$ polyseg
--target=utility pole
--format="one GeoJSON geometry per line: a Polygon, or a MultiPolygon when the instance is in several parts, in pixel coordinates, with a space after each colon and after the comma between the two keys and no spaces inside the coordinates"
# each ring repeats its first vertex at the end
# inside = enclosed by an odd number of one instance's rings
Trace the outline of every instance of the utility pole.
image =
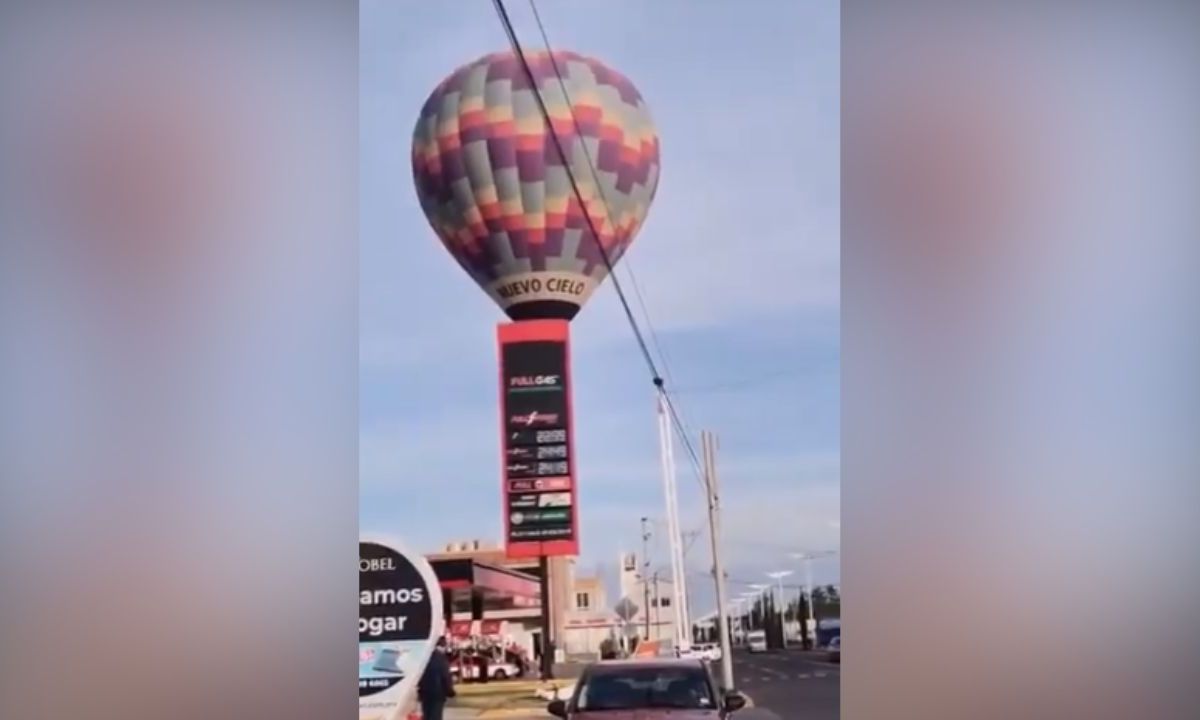
{"type": "Polygon", "coordinates": [[[683,566],[684,575],[683,579],[684,587],[684,595],[686,603],[685,608],[685,617],[688,619],[689,627],[694,627],[691,596],[688,590],[688,577],[686,567],[686,561],[687,553],[691,548],[698,536],[702,534],[703,529],[682,533],[682,537],[686,538],[686,542],[683,549],[683,566]]]}
{"type": "Polygon", "coordinates": [[[718,618],[721,653],[722,684],[725,690],[733,690],[732,651],[730,639],[725,577],[720,551],[719,499],[715,457],[715,442],[711,432],[704,431],[702,437],[706,492],[714,577],[716,588],[718,618]]]}
{"type": "Polygon", "coordinates": [[[660,612],[661,600],[660,602],[658,570],[653,573],[653,602],[654,612],[653,621],[655,640],[661,639],[660,612]]]}
{"type": "Polygon", "coordinates": [[[650,640],[650,590],[648,573],[650,565],[648,551],[648,545],[650,537],[649,524],[649,520],[646,516],[641,518],[642,532],[642,568],[641,579],[643,587],[644,603],[643,604],[645,639],[650,640]]]}
{"type": "Polygon", "coordinates": [[[680,525],[678,517],[678,500],[675,462],[672,437],[673,421],[661,378],[655,378],[660,454],[663,484],[671,574],[673,642],[676,650],[686,650],[690,645],[690,632],[686,630],[690,623],[687,614],[686,584],[680,525]]]}

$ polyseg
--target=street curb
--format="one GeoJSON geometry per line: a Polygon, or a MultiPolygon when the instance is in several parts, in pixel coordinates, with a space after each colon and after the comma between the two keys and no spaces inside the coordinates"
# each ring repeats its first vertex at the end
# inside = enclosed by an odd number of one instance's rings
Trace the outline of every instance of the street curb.
{"type": "Polygon", "coordinates": [[[508,680],[504,681],[495,681],[488,683],[470,683],[456,684],[455,688],[457,693],[462,696],[479,696],[517,694],[536,691],[546,686],[545,682],[530,680],[508,680]]]}
{"type": "Polygon", "coordinates": [[[539,708],[507,708],[503,709],[485,709],[475,717],[483,719],[513,718],[550,717],[548,713],[543,709],[539,708]]]}

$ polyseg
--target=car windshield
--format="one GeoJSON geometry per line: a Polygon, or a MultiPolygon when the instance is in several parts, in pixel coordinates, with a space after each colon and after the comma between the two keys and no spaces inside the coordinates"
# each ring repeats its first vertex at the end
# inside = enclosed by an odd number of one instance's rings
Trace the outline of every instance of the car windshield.
{"type": "Polygon", "coordinates": [[[607,669],[589,674],[579,692],[577,704],[580,711],[601,711],[655,708],[715,710],[716,705],[709,679],[701,667],[631,667],[607,669]]]}

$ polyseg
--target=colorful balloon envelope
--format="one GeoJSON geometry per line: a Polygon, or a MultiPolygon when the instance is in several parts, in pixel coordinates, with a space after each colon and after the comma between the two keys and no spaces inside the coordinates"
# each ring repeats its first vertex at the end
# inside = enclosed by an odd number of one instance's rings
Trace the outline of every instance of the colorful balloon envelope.
{"type": "Polygon", "coordinates": [[[659,139],[644,101],[631,82],[599,61],[571,52],[525,53],[533,81],[513,52],[490,54],[458,69],[438,85],[424,105],[414,132],[412,158],[415,186],[425,215],[448,251],[484,291],[514,320],[542,318],[572,319],[630,245],[645,220],[658,185],[660,166],[659,139]],[[540,108],[538,94],[550,114],[553,136],[540,108]]]}

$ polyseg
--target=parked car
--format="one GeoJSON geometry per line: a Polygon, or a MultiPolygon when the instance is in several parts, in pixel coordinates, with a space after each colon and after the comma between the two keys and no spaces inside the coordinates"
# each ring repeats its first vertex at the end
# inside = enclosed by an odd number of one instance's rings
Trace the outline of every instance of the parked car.
{"type": "Polygon", "coordinates": [[[829,658],[830,662],[840,663],[840,635],[831,641],[828,646],[829,658]]]}
{"type": "Polygon", "coordinates": [[[719,660],[721,656],[721,652],[719,644],[709,643],[699,643],[690,646],[686,651],[679,651],[676,657],[701,659],[710,662],[714,662],[719,660]]]}
{"type": "MultiPolygon", "coordinates": [[[[490,661],[488,665],[488,679],[493,680],[501,680],[518,677],[522,674],[520,668],[512,663],[490,661]]],[[[474,663],[460,665],[456,664],[451,666],[451,673],[454,678],[466,681],[478,680],[480,675],[479,666],[474,663]]]]}
{"type": "Polygon", "coordinates": [[[594,663],[583,670],[569,701],[556,700],[549,703],[547,710],[551,715],[566,720],[626,720],[634,717],[645,720],[697,720],[726,718],[746,705],[745,697],[735,691],[720,693],[706,663],[697,659],[640,659],[594,663]]]}
{"type": "Polygon", "coordinates": [[[747,649],[752,653],[766,652],[768,649],[766,635],[765,631],[761,630],[753,630],[748,632],[746,636],[747,642],[747,649]]]}
{"type": "Polygon", "coordinates": [[[720,660],[722,656],[721,645],[714,643],[707,643],[697,646],[697,650],[702,658],[710,662],[716,662],[720,660]]]}

